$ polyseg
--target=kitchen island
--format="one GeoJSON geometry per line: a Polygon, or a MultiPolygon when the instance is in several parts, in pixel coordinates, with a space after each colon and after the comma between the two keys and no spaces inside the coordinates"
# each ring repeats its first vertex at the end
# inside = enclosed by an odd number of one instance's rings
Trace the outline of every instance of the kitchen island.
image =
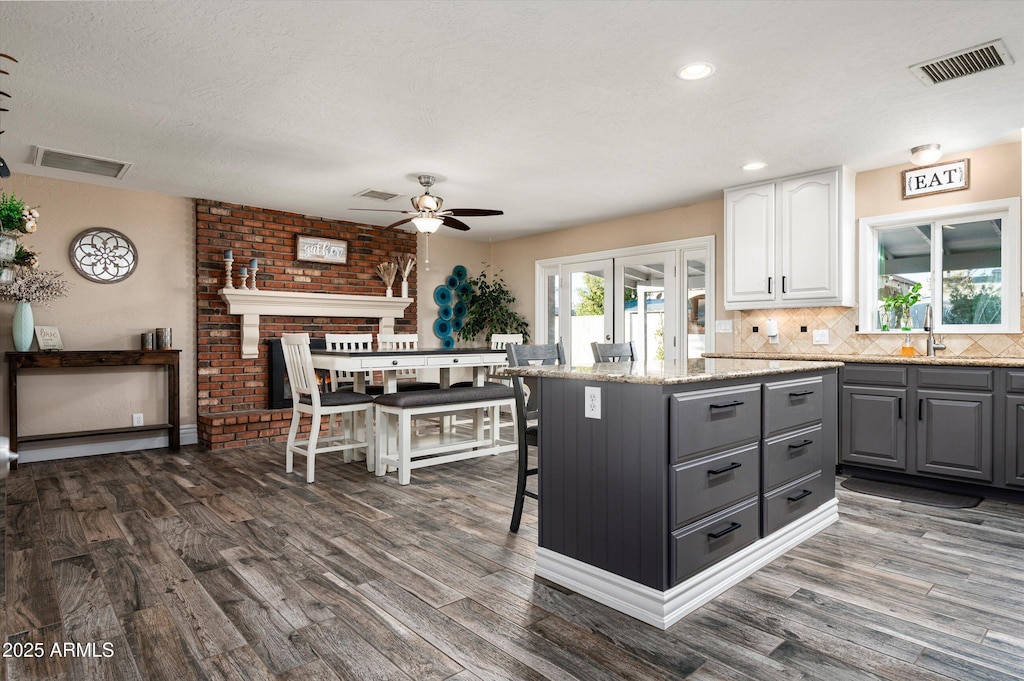
{"type": "Polygon", "coordinates": [[[833,491],[837,442],[837,362],[705,359],[648,369],[631,363],[606,363],[584,367],[540,366],[506,368],[505,373],[538,378],[540,417],[539,531],[536,574],[655,626],[665,628],[839,518],[833,491]]]}

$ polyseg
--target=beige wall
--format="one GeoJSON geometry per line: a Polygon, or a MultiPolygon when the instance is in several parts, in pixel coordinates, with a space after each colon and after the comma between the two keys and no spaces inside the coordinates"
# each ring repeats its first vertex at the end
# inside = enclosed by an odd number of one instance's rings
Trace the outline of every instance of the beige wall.
{"type": "MultiPolygon", "coordinates": [[[[38,232],[22,237],[25,244],[40,252],[40,269],[63,271],[72,288],[69,296],[49,305],[33,305],[35,324],[58,326],[67,350],[139,349],[139,333],[165,326],[173,328],[174,347],[181,349],[181,412],[183,425],[196,423],[194,271],[194,211],[191,199],[15,174],[0,183],[0,189],[38,207],[40,214],[38,232]],[[74,236],[89,227],[109,227],[122,232],[134,242],[139,254],[137,269],[127,280],[114,284],[94,284],[74,272],[67,251],[74,236]]],[[[166,422],[166,383],[158,371],[125,368],[111,371],[48,372],[41,370],[22,373],[19,382],[19,433],[26,434],[131,426],[131,413],[143,412],[146,423],[166,422]]],[[[14,302],[0,302],[0,350],[12,351],[11,324],[14,302]]],[[[3,432],[7,432],[7,410],[3,409],[3,432]]],[[[21,454],[31,458],[26,447],[21,454]]]]}
{"type": "MultiPolygon", "coordinates": [[[[534,303],[535,299],[535,262],[540,259],[576,255],[626,247],[637,246],[712,235],[716,236],[715,270],[717,291],[723,290],[722,266],[724,211],[723,200],[717,199],[683,207],[496,243],[491,248],[491,261],[496,268],[503,270],[503,275],[518,300],[517,308],[531,323],[531,333],[536,327],[534,303]]],[[[733,334],[717,334],[716,339],[716,350],[727,352],[732,349],[733,334]]],[[[732,318],[724,311],[720,294],[716,303],[716,318],[721,319],[732,318]]]]}

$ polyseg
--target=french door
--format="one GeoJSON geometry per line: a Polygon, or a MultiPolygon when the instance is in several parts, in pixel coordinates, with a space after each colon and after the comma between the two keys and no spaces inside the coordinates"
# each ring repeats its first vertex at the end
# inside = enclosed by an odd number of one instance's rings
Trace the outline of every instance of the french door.
{"type": "Polygon", "coordinates": [[[606,304],[606,292],[610,289],[613,279],[613,261],[609,259],[567,264],[561,267],[561,285],[559,305],[559,319],[567,363],[581,365],[594,363],[591,342],[613,342],[614,322],[612,306],[606,304]]]}
{"type": "Polygon", "coordinates": [[[679,343],[676,318],[677,311],[675,250],[656,253],[614,258],[615,286],[613,327],[615,342],[634,342],[637,354],[637,361],[645,365],[655,362],[678,360],[679,343]]]}

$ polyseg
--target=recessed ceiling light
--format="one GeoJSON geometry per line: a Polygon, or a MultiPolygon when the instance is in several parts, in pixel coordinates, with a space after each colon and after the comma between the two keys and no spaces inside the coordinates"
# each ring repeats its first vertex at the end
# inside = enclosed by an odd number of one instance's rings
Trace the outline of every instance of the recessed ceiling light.
{"type": "Polygon", "coordinates": [[[752,161],[742,166],[742,169],[748,171],[753,171],[763,169],[768,165],[762,161],[752,161]]]}
{"type": "Polygon", "coordinates": [[[715,66],[708,62],[694,62],[681,67],[677,73],[677,77],[684,80],[698,80],[706,78],[713,74],[715,70],[715,66]]]}

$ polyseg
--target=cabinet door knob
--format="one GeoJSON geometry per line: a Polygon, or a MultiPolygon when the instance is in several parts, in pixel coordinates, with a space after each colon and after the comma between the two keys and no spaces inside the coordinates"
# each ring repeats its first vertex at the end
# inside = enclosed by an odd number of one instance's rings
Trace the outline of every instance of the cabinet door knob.
{"type": "Polygon", "coordinates": [[[459,359],[458,358],[454,358],[453,361],[453,363],[458,363],[459,361],[459,359]]]}
{"type": "Polygon", "coordinates": [[[399,361],[397,360],[393,360],[392,363],[393,366],[397,366],[399,363],[399,361]]]}

